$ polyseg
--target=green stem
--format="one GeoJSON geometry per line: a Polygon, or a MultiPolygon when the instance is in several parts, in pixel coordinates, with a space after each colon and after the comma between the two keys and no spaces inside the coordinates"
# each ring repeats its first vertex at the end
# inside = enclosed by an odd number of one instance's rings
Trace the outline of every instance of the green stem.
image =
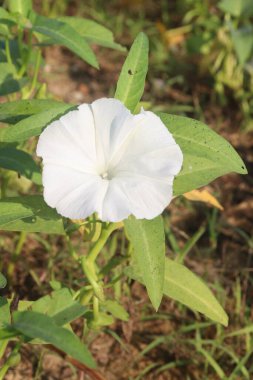
{"type": "Polygon", "coordinates": [[[88,254],[86,258],[86,260],[90,261],[91,262],[95,262],[96,259],[98,255],[106,243],[109,237],[114,230],[118,229],[121,225],[120,223],[112,223],[106,228],[102,230],[99,240],[96,242],[91,250],[88,254]]]}
{"type": "Polygon", "coordinates": [[[38,49],[37,52],[35,67],[35,69],[32,82],[30,91],[29,92],[26,97],[28,100],[30,97],[33,93],[35,89],[37,83],[40,66],[41,60],[41,50],[38,49]]]}
{"type": "Polygon", "coordinates": [[[20,255],[21,252],[24,244],[26,240],[27,234],[25,231],[22,231],[20,234],[18,242],[15,249],[14,255],[15,257],[20,255]]]}
{"type": "Polygon", "coordinates": [[[94,244],[91,250],[88,255],[81,258],[81,264],[83,271],[92,287],[96,297],[103,302],[104,298],[103,287],[102,287],[97,274],[95,261],[97,257],[103,248],[112,232],[120,227],[121,227],[121,223],[112,223],[102,230],[99,240],[94,244]]]}
{"type": "Polygon", "coordinates": [[[8,184],[9,178],[9,177],[4,174],[3,173],[3,177],[1,179],[1,198],[5,198],[6,196],[6,192],[8,184]]]}
{"type": "Polygon", "coordinates": [[[93,314],[95,322],[97,319],[98,321],[99,315],[99,300],[95,295],[93,298],[93,314]]]}
{"type": "Polygon", "coordinates": [[[33,31],[29,30],[28,39],[28,45],[27,49],[28,49],[26,56],[22,65],[17,75],[17,77],[18,79],[23,77],[23,76],[27,70],[28,65],[32,49],[32,32],[33,31]]]}
{"type": "Polygon", "coordinates": [[[11,57],[10,46],[8,38],[6,38],[5,41],[5,50],[7,62],[11,65],[13,65],[12,59],[11,57]]]}
{"type": "Polygon", "coordinates": [[[5,352],[6,348],[8,344],[8,340],[7,339],[5,340],[1,340],[0,343],[0,358],[1,360],[5,352]]]}

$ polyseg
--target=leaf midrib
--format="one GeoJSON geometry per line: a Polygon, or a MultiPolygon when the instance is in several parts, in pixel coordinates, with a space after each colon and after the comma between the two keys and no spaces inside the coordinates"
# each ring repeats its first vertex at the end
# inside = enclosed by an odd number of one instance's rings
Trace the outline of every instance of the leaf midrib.
{"type": "MultiPolygon", "coordinates": [[[[169,277],[166,276],[166,273],[165,276],[166,281],[170,282],[177,286],[178,288],[183,289],[186,293],[190,294],[194,298],[198,300],[202,303],[207,306],[208,310],[211,310],[212,313],[216,315],[217,315],[219,322],[221,319],[218,312],[217,314],[214,309],[209,305],[209,303],[204,300],[200,297],[195,294],[197,293],[192,292],[189,288],[182,285],[177,282],[169,277]]],[[[227,320],[222,318],[222,319],[224,322],[227,320]]]]}

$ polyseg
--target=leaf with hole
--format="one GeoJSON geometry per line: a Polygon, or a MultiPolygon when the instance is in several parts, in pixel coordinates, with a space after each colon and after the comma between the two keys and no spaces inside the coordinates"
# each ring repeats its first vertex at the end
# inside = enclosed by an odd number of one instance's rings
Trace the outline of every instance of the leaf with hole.
{"type": "Polygon", "coordinates": [[[117,84],[115,98],[120,100],[133,113],[135,109],[142,96],[144,89],[145,84],[145,80],[148,68],[148,60],[149,42],[147,36],[143,33],[139,33],[130,49],[130,50],[122,68],[117,84]]]}

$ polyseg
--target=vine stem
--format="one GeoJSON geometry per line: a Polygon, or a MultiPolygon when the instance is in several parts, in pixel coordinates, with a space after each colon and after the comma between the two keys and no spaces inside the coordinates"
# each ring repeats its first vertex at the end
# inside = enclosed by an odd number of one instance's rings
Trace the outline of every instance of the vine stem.
{"type": "Polygon", "coordinates": [[[103,229],[99,238],[90,251],[87,256],[83,256],[81,259],[81,264],[83,271],[87,278],[87,279],[92,287],[94,292],[93,304],[94,308],[94,318],[96,319],[98,315],[99,311],[99,300],[104,302],[104,292],[97,274],[95,261],[97,257],[103,248],[112,232],[117,229],[122,227],[122,223],[112,223],[103,229]]]}
{"type": "Polygon", "coordinates": [[[111,223],[108,227],[103,229],[99,238],[97,242],[96,242],[91,250],[85,258],[87,260],[94,263],[98,255],[106,243],[109,237],[113,231],[122,227],[122,223],[111,223]]]}

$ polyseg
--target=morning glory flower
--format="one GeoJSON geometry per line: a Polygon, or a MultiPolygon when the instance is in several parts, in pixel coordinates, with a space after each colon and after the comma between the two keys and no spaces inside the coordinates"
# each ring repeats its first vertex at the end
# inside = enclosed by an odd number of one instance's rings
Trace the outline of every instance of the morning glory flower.
{"type": "Polygon", "coordinates": [[[39,138],[37,149],[37,155],[43,158],[43,174],[44,198],[47,204],[56,209],[60,215],[73,219],[84,219],[96,212],[102,221],[116,222],[126,219],[130,214],[139,219],[151,219],[162,213],[172,199],[174,178],[180,171],[183,160],[182,151],[159,117],[153,113],[142,109],[139,114],[133,115],[119,100],[108,98],[103,98],[95,101],[91,104],[81,104],[77,109],[66,114],[46,127],[39,138]]]}

